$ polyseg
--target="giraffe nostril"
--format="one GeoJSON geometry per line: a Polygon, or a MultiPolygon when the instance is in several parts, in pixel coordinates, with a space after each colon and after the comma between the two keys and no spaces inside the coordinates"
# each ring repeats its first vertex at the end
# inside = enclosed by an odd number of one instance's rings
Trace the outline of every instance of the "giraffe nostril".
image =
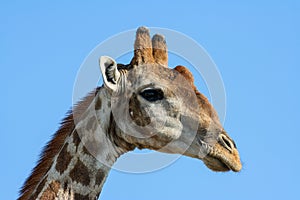
{"type": "Polygon", "coordinates": [[[234,146],[235,149],[237,149],[236,143],[232,140],[232,142],[234,146]]]}
{"type": "Polygon", "coordinates": [[[232,152],[235,147],[236,149],[236,147],[235,143],[226,136],[222,134],[219,136],[219,141],[223,147],[224,147],[231,152],[232,152]]]}

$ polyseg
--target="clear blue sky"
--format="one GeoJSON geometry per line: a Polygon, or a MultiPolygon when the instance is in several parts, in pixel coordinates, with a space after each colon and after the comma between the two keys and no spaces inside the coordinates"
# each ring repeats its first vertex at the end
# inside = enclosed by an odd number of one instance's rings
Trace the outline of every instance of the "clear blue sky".
{"type": "Polygon", "coordinates": [[[218,66],[225,85],[227,98],[227,113],[224,126],[237,143],[244,165],[243,170],[239,173],[215,173],[208,170],[201,161],[184,157],[165,169],[151,173],[136,175],[112,170],[99,199],[228,199],[232,200],[275,199],[299,199],[300,162],[299,149],[300,134],[299,130],[300,96],[299,92],[300,56],[300,1],[251,1],[247,3],[239,1],[209,1],[210,3],[199,1],[181,1],[169,3],[152,0],[145,3],[129,1],[110,2],[90,1],[53,1],[46,3],[27,1],[0,1],[0,81],[1,100],[0,128],[1,136],[0,199],[15,199],[18,195],[18,191],[34,166],[41,149],[56,130],[62,117],[72,104],[72,90],[77,71],[84,59],[95,46],[114,34],[143,25],[151,27],[160,27],[174,29],[191,37],[204,47],[218,66]]]}

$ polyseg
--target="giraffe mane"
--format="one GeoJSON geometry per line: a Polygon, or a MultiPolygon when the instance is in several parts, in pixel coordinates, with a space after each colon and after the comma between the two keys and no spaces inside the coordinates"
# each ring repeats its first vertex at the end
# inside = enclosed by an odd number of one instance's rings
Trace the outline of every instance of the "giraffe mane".
{"type": "Polygon", "coordinates": [[[73,115],[80,116],[85,112],[90,104],[93,100],[95,96],[98,92],[100,88],[98,87],[90,93],[80,101],[71,109],[67,113],[65,118],[63,119],[59,128],[53,135],[49,142],[45,145],[39,157],[36,167],[34,167],[30,175],[26,180],[24,184],[20,190],[20,195],[19,200],[24,200],[29,198],[50,168],[53,162],[54,157],[57,155],[63,146],[66,138],[72,133],[75,127],[74,119],[73,115]]]}

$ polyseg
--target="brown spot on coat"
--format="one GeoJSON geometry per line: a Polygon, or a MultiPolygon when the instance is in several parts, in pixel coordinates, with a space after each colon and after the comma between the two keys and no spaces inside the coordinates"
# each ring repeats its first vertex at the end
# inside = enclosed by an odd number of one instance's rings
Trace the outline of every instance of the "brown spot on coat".
{"type": "Polygon", "coordinates": [[[90,182],[89,171],[88,169],[81,160],[78,160],[76,164],[72,170],[70,172],[70,177],[72,180],[82,184],[83,185],[88,186],[90,182]]]}
{"type": "Polygon", "coordinates": [[[98,97],[95,101],[95,108],[96,110],[100,110],[102,105],[102,103],[100,97],[98,97]]]}
{"type": "Polygon", "coordinates": [[[104,180],[105,176],[105,173],[101,170],[99,170],[96,175],[95,185],[96,183],[96,185],[100,185],[104,180]]]}
{"type": "Polygon", "coordinates": [[[83,195],[76,193],[74,195],[74,200],[89,200],[89,196],[87,195],[83,195]]]}
{"type": "Polygon", "coordinates": [[[59,182],[55,181],[52,181],[49,185],[47,189],[42,193],[44,194],[42,194],[40,199],[43,200],[51,200],[56,198],[54,197],[57,197],[58,192],[60,188],[61,187],[59,182]]]}
{"type": "Polygon", "coordinates": [[[76,130],[75,130],[73,134],[73,142],[76,147],[77,150],[79,143],[80,145],[81,139],[78,134],[76,130]]]}
{"type": "Polygon", "coordinates": [[[68,151],[67,150],[67,146],[68,148],[67,144],[65,144],[57,159],[55,168],[56,168],[57,171],[61,174],[67,169],[69,164],[70,164],[72,157],[68,151]]]}
{"type": "Polygon", "coordinates": [[[68,182],[66,180],[64,183],[64,190],[65,192],[68,188],[68,182]]]}

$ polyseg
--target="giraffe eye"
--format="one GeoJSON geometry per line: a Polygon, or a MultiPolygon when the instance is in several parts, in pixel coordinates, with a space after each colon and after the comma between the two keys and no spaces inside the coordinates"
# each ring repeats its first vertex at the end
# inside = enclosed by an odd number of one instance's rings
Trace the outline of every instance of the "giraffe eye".
{"type": "Polygon", "coordinates": [[[140,94],[143,98],[150,102],[159,101],[157,100],[162,100],[164,98],[164,94],[162,90],[160,89],[147,89],[143,90],[140,94]]]}

